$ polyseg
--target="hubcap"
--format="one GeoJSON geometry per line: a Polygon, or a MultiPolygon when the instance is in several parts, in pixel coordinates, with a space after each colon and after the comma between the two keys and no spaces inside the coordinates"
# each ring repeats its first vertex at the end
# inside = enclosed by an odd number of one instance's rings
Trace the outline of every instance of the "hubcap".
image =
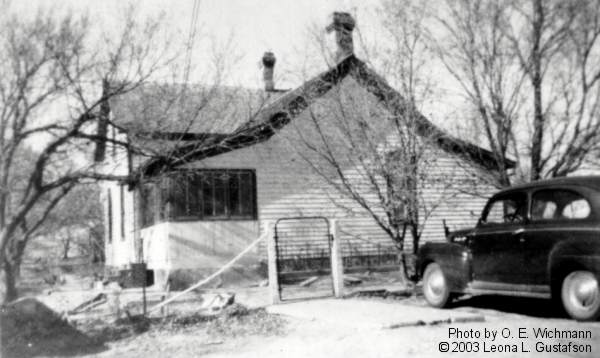
{"type": "Polygon", "coordinates": [[[437,271],[432,272],[430,277],[428,281],[428,287],[431,293],[435,296],[440,296],[442,295],[444,291],[445,283],[444,278],[442,274],[439,270],[435,270],[437,271]]]}
{"type": "Polygon", "coordinates": [[[599,304],[600,294],[597,280],[591,272],[577,271],[569,275],[569,299],[576,308],[580,310],[587,310],[594,309],[599,304]]]}

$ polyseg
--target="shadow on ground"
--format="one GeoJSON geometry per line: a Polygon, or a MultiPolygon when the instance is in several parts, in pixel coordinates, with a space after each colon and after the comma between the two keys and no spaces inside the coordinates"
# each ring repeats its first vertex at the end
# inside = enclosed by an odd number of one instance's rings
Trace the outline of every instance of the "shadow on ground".
{"type": "Polygon", "coordinates": [[[568,318],[560,305],[550,299],[546,299],[519,297],[492,295],[481,295],[457,300],[452,304],[451,308],[470,307],[480,309],[489,309],[541,318],[568,318]]]}

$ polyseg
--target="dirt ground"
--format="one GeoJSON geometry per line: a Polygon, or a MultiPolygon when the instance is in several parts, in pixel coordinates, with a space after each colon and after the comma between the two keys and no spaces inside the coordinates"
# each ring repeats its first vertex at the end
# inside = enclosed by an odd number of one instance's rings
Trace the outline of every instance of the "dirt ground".
{"type": "MultiPolygon", "coordinates": [[[[352,321],[330,319],[339,313],[331,312],[326,321],[314,314],[311,318],[269,314],[263,307],[269,302],[268,287],[257,287],[235,290],[237,304],[229,307],[223,314],[210,318],[197,314],[199,298],[193,296],[169,307],[166,317],[143,319],[138,316],[112,321],[99,310],[86,319],[67,321],[60,320],[61,308],[70,307],[94,294],[92,291],[66,291],[38,296],[39,301],[49,307],[48,320],[56,329],[36,326],[23,317],[18,317],[11,332],[4,329],[7,318],[4,311],[2,318],[2,357],[140,357],[268,357],[441,357],[446,355],[484,357],[600,357],[600,322],[580,323],[568,319],[546,300],[506,297],[483,296],[460,300],[450,308],[451,312],[429,308],[420,296],[408,296],[400,290],[393,294],[385,290],[397,286],[397,278],[386,274],[369,274],[369,278],[363,277],[363,284],[346,286],[347,292],[356,292],[351,298],[345,299],[341,315],[349,316],[344,310],[363,310],[362,314],[370,319],[352,321]],[[472,321],[460,323],[411,321],[410,325],[388,328],[374,327],[372,323],[385,313],[372,311],[374,317],[370,317],[369,303],[384,302],[392,307],[393,317],[412,315],[425,308],[431,316],[470,316],[483,317],[484,321],[472,321]],[[565,339],[535,339],[532,331],[540,328],[568,330],[576,329],[590,332],[591,338],[573,340],[565,339]],[[527,338],[497,339],[493,342],[482,338],[459,338],[450,336],[450,329],[484,333],[485,331],[508,332],[512,335],[518,335],[520,329],[527,333],[527,338]],[[575,353],[558,353],[536,352],[536,345],[540,341],[543,347],[568,342],[590,346],[591,352],[575,353]],[[492,352],[492,343],[503,347],[516,342],[519,346],[519,352],[492,352]],[[463,352],[440,352],[440,344],[448,343],[450,350],[457,349],[463,352]],[[521,345],[530,352],[522,352],[521,345]]],[[[139,301],[139,291],[126,290],[121,293],[121,303],[135,314],[140,310],[139,304],[134,305],[129,301],[139,301]]],[[[311,286],[310,295],[317,296],[330,290],[330,282],[321,278],[311,286]]],[[[300,297],[307,290],[287,285],[283,290],[284,297],[300,297]]],[[[149,294],[149,306],[158,302],[160,294],[149,294]]]]}
{"type": "MultiPolygon", "coordinates": [[[[108,343],[106,351],[99,353],[100,357],[124,356],[131,357],[194,357],[198,356],[213,357],[392,357],[412,356],[417,357],[440,357],[448,355],[462,356],[468,353],[444,353],[439,350],[439,342],[468,341],[483,343],[483,339],[452,339],[448,337],[450,328],[475,331],[494,330],[499,332],[507,329],[517,335],[520,329],[530,330],[540,328],[589,330],[592,335],[590,339],[581,339],[576,342],[591,345],[592,353],[557,353],[535,352],[537,340],[528,333],[528,338],[520,340],[530,352],[484,352],[482,347],[472,356],[533,357],[597,357],[600,350],[600,323],[577,323],[563,317],[549,309],[549,304],[541,300],[507,298],[499,300],[493,297],[479,297],[457,304],[454,310],[477,313],[485,315],[485,322],[457,323],[407,327],[392,329],[374,329],[370,326],[343,325],[317,320],[305,320],[283,316],[277,331],[264,331],[260,334],[235,334],[231,336],[215,335],[208,329],[191,328],[176,332],[152,331],[130,338],[108,343]]],[[[406,299],[393,302],[401,310],[424,305],[421,299],[406,299]]],[[[569,340],[554,340],[542,340],[546,344],[565,343],[569,340]]],[[[497,340],[502,344],[516,340],[497,340]]]]}
{"type": "MultiPolygon", "coordinates": [[[[443,322],[431,325],[421,325],[387,329],[374,329],[372,325],[346,324],[320,320],[271,315],[260,309],[248,311],[238,305],[225,315],[209,320],[193,316],[168,320],[132,323],[125,320],[108,326],[91,322],[77,324],[77,329],[84,334],[87,340],[87,346],[61,347],[57,350],[39,349],[13,356],[140,357],[278,357],[440,357],[448,355],[463,356],[469,353],[450,353],[440,352],[440,343],[479,342],[479,352],[470,355],[480,357],[597,357],[600,350],[600,322],[580,323],[569,320],[544,300],[490,296],[473,298],[460,301],[450,310],[485,316],[485,322],[451,323],[443,322]],[[588,330],[592,336],[588,339],[571,340],[578,344],[590,344],[592,351],[585,353],[556,353],[536,352],[536,338],[529,332],[526,339],[497,339],[496,344],[521,343],[531,352],[497,352],[483,351],[483,339],[458,339],[449,337],[449,329],[481,331],[509,331],[516,336],[521,328],[528,332],[539,328],[588,330]]],[[[421,297],[400,298],[359,297],[348,300],[376,302],[383,301],[408,312],[418,307],[427,307],[421,297]]],[[[542,344],[568,343],[568,339],[542,339],[542,344]]]]}

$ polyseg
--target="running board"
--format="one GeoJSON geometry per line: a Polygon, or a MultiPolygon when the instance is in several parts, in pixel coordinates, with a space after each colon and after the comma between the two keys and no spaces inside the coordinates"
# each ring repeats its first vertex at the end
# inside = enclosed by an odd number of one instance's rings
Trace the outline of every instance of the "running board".
{"type": "Polygon", "coordinates": [[[502,295],[524,297],[544,298],[547,299],[551,298],[550,288],[546,285],[509,284],[493,282],[479,281],[472,281],[463,292],[468,294],[481,295],[485,294],[490,295],[502,295]]]}

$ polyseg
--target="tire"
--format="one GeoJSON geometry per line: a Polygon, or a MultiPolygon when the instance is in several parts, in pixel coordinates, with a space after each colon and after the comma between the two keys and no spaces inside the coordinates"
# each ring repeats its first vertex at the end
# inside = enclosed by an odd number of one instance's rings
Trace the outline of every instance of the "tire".
{"type": "Polygon", "coordinates": [[[566,312],[574,319],[580,321],[592,321],[597,319],[600,315],[600,289],[598,279],[592,272],[581,270],[570,272],[563,280],[561,287],[561,301],[566,312]]]}
{"type": "Polygon", "coordinates": [[[423,277],[423,292],[426,300],[430,306],[441,308],[445,307],[449,301],[450,291],[446,278],[439,264],[435,263],[430,263],[426,268],[423,277]]]}

